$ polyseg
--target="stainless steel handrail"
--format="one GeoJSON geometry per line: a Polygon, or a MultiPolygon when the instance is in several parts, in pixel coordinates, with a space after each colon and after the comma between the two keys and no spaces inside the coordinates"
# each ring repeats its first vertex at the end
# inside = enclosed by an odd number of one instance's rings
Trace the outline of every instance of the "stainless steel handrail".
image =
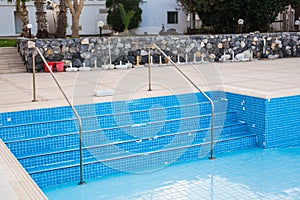
{"type": "MultiPolygon", "coordinates": [[[[44,63],[48,69],[51,75],[64,97],[67,102],[71,108],[76,117],[78,121],[79,132],[80,142],[80,182],[77,184],[83,184],[85,183],[83,179],[83,155],[82,151],[83,147],[82,142],[82,121],[78,113],[73,105],[63,90],[59,82],[56,78],[54,74],[48,64],[46,60],[40,50],[36,47],[35,48],[35,49],[38,53],[42,59],[44,63]]],[[[33,51],[33,53],[33,58],[35,55],[33,51]]],[[[33,73],[35,73],[35,69],[34,68],[33,73]]],[[[34,59],[33,60],[34,62],[34,59]]],[[[35,83],[35,80],[34,81],[35,83]]]]}
{"type": "Polygon", "coordinates": [[[195,84],[173,61],[166,55],[158,45],[154,44],[153,44],[169,61],[180,73],[183,77],[187,80],[201,93],[202,93],[205,98],[210,102],[211,106],[212,113],[211,114],[211,141],[210,158],[208,159],[215,159],[214,154],[214,103],[210,97],[195,84]]]}

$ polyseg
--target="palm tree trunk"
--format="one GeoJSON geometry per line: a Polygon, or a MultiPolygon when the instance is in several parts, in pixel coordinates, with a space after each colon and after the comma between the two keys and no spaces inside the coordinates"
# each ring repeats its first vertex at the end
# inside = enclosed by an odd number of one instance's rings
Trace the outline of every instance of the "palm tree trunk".
{"type": "Polygon", "coordinates": [[[60,0],[59,13],[58,17],[57,28],[55,36],[58,38],[66,38],[67,21],[67,4],[66,0],[60,0]]]}
{"type": "Polygon", "coordinates": [[[22,19],[22,31],[21,36],[25,37],[29,37],[29,31],[27,27],[28,22],[29,24],[28,13],[25,1],[23,0],[21,5],[22,19]]]}
{"type": "Polygon", "coordinates": [[[44,10],[45,0],[35,0],[34,4],[35,4],[36,9],[36,13],[37,31],[37,35],[35,35],[39,38],[48,38],[49,33],[48,32],[47,25],[46,12],[44,10]]]}

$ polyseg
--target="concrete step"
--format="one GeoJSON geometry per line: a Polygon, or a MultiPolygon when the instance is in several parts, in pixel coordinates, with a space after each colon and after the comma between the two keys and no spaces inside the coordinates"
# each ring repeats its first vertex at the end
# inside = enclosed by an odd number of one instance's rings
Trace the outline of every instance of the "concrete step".
{"type": "Polygon", "coordinates": [[[27,72],[26,68],[25,67],[23,68],[5,68],[7,69],[0,68],[0,74],[4,74],[15,73],[23,73],[27,72]]]}
{"type": "Polygon", "coordinates": [[[21,64],[15,65],[11,65],[1,66],[0,64],[0,74],[16,73],[23,73],[27,71],[26,68],[22,62],[21,64]]]}
{"type": "Polygon", "coordinates": [[[11,52],[17,53],[18,52],[18,48],[16,47],[2,47],[1,46],[0,51],[1,54],[6,53],[13,53],[11,52]]]}
{"type": "Polygon", "coordinates": [[[21,65],[24,66],[24,63],[20,60],[9,60],[11,61],[5,60],[0,60],[1,64],[0,62],[0,69],[1,67],[5,68],[7,66],[11,67],[12,66],[17,66],[21,65]]]}
{"type": "Polygon", "coordinates": [[[25,68],[26,70],[26,68],[23,62],[12,62],[14,63],[10,62],[12,63],[2,63],[0,64],[0,68],[5,68],[3,69],[7,68],[11,69],[16,67],[17,68],[25,68]]]}
{"type": "Polygon", "coordinates": [[[18,53],[20,52],[18,52],[14,50],[15,51],[7,52],[1,52],[0,50],[1,55],[0,53],[0,59],[2,57],[6,58],[7,57],[18,57],[18,58],[22,56],[18,53]]]}
{"type": "Polygon", "coordinates": [[[0,56],[0,60],[10,60],[8,61],[13,60],[21,60],[22,62],[22,57],[20,55],[16,54],[3,54],[1,55],[0,56]]]}
{"type": "Polygon", "coordinates": [[[15,73],[22,73],[27,71],[21,56],[19,55],[17,47],[3,47],[1,48],[0,49],[0,74],[15,73]]]}

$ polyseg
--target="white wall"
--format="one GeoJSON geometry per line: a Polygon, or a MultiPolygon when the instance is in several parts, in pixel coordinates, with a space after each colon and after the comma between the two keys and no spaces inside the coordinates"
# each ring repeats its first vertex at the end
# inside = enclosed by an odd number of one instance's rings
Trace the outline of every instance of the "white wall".
{"type": "Polygon", "coordinates": [[[14,18],[13,14],[14,10],[15,5],[14,7],[0,4],[0,9],[1,7],[0,14],[0,36],[5,36],[15,32],[15,27],[11,25],[15,25],[14,18]],[[12,17],[8,17],[11,15],[12,15],[12,17]]]}
{"type": "MultiPolygon", "coordinates": [[[[149,34],[158,34],[162,27],[162,24],[164,24],[166,30],[171,28],[176,29],[177,32],[183,33],[187,31],[186,22],[186,17],[185,13],[181,10],[177,10],[174,8],[178,7],[176,0],[145,0],[140,6],[143,11],[142,16],[142,22],[140,23],[140,27],[137,32],[140,34],[144,34],[145,31],[149,34]],[[178,24],[167,24],[167,11],[178,11],[178,24]]],[[[106,25],[106,19],[107,13],[99,12],[100,9],[105,9],[105,0],[96,0],[94,1],[85,1],[84,7],[81,14],[80,19],[80,26],[82,26],[82,30],[80,32],[81,35],[99,35],[99,29],[97,26],[97,21],[102,20],[106,25]]],[[[0,1],[0,36],[16,36],[15,29],[14,14],[15,6],[14,2],[12,3],[8,3],[4,0],[5,1],[0,1]]],[[[32,34],[35,35],[37,31],[37,28],[35,16],[35,12],[36,10],[32,0],[26,3],[29,14],[29,21],[33,26],[32,30],[32,34]]],[[[67,34],[70,35],[71,33],[72,18],[70,13],[68,13],[68,23],[67,34]]],[[[53,2],[58,3],[60,0],[53,0],[53,2]]]]}
{"type": "MultiPolygon", "coordinates": [[[[86,1],[80,17],[80,26],[82,26],[82,31],[81,29],[80,34],[85,35],[95,35],[99,34],[99,29],[97,26],[97,22],[100,20],[104,21],[106,25],[106,13],[99,13],[99,10],[105,8],[105,0],[101,0],[97,1],[86,1]]],[[[0,1],[0,36],[19,36],[16,34],[15,27],[14,14],[15,8],[15,3],[9,3],[5,1],[0,1]]],[[[35,35],[37,31],[37,26],[35,16],[36,9],[32,1],[26,3],[29,14],[29,21],[33,26],[32,30],[32,34],[35,35]]],[[[68,11],[68,23],[67,34],[71,34],[71,30],[72,20],[71,15],[68,11]]],[[[58,0],[55,1],[58,2],[58,0]]]]}
{"type": "MultiPolygon", "coordinates": [[[[18,36],[18,34],[16,34],[14,16],[15,7],[15,3],[14,2],[10,3],[8,3],[5,1],[0,2],[0,36],[18,36]]],[[[35,7],[33,4],[33,2],[29,2],[27,3],[27,7],[29,14],[29,23],[33,24],[32,33],[35,33],[37,28],[36,22],[35,19],[35,7]]]]}
{"type": "MultiPolygon", "coordinates": [[[[99,34],[99,29],[97,26],[98,21],[103,21],[106,25],[106,18],[107,14],[105,13],[101,14],[99,11],[100,7],[101,9],[105,8],[105,0],[101,1],[85,1],[85,3],[80,17],[80,21],[79,23],[81,27],[82,25],[82,31],[81,29],[80,34],[85,35],[95,35],[99,34]]],[[[68,24],[70,25],[68,34],[71,34],[71,29],[72,19],[70,14],[69,12],[68,19],[68,24]]]]}
{"type": "Polygon", "coordinates": [[[181,10],[177,10],[174,8],[179,8],[177,4],[176,0],[144,0],[144,2],[140,6],[143,11],[142,16],[142,21],[140,24],[139,33],[147,32],[150,34],[157,34],[161,29],[162,28],[162,24],[164,24],[165,28],[165,30],[172,28],[172,29],[176,29],[177,32],[182,33],[186,32],[187,28],[186,23],[186,14],[180,9],[181,10]],[[178,11],[178,24],[167,24],[167,12],[170,11],[178,11]],[[147,27],[152,27],[150,28],[145,28],[147,27]]]}

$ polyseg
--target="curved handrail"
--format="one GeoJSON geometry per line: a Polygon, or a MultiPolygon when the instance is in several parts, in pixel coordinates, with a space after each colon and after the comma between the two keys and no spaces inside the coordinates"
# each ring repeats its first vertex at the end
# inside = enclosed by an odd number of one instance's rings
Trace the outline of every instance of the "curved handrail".
{"type": "MultiPolygon", "coordinates": [[[[168,57],[158,45],[154,44],[153,44],[169,61],[181,74],[184,78],[190,82],[198,91],[202,93],[205,98],[210,102],[211,106],[212,113],[211,114],[211,152],[209,160],[210,159],[215,159],[214,156],[214,103],[210,97],[195,84],[173,61],[168,57]]],[[[150,66],[149,67],[150,69],[150,66]]]]}
{"type": "MultiPolygon", "coordinates": [[[[52,77],[63,95],[65,99],[71,108],[76,117],[78,121],[79,132],[80,140],[80,182],[77,184],[83,184],[85,183],[83,179],[83,158],[82,147],[83,149],[82,140],[82,121],[78,113],[73,105],[70,101],[69,99],[63,90],[59,82],[56,78],[54,74],[48,64],[46,60],[40,50],[36,47],[35,48],[35,49],[38,53],[42,59],[45,65],[48,69],[52,77]]],[[[33,55],[34,57],[34,52],[33,55]]]]}

